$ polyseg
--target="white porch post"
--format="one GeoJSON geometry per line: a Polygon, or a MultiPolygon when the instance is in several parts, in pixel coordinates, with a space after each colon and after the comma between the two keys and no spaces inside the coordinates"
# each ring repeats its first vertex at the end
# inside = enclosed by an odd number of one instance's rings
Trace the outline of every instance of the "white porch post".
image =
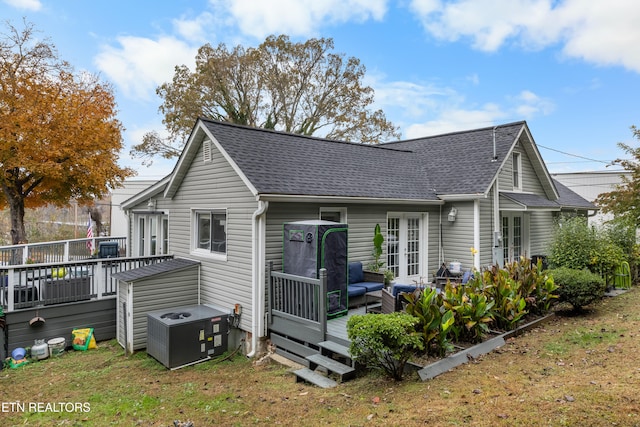
{"type": "Polygon", "coordinates": [[[97,293],[96,299],[100,300],[104,298],[104,295],[106,291],[106,284],[107,280],[105,279],[106,274],[102,274],[103,270],[103,265],[102,261],[98,261],[94,268],[92,279],[94,285],[97,293]]]}
{"type": "Polygon", "coordinates": [[[14,301],[15,269],[8,269],[6,275],[7,273],[7,312],[11,312],[14,311],[14,301]]]}

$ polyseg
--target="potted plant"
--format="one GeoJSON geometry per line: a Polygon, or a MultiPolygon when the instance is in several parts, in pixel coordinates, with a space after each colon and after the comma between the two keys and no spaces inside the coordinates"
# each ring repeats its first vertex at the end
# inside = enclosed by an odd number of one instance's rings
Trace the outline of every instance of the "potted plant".
{"type": "Polygon", "coordinates": [[[391,269],[385,269],[383,275],[384,273],[384,283],[385,287],[390,287],[393,283],[393,281],[395,277],[391,269]]]}
{"type": "Polygon", "coordinates": [[[384,265],[384,261],[381,260],[383,250],[384,236],[382,235],[380,225],[377,223],[374,229],[373,245],[374,247],[372,253],[374,260],[369,266],[369,270],[375,272],[379,272],[384,265]]]}

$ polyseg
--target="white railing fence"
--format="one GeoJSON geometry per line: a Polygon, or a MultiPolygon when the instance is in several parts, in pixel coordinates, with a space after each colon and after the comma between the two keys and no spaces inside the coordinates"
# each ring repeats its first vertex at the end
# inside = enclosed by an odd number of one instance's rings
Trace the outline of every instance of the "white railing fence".
{"type": "Polygon", "coordinates": [[[104,253],[108,250],[111,254],[115,248],[116,254],[112,254],[108,257],[126,255],[126,237],[96,237],[94,238],[88,238],[59,241],[34,243],[30,244],[5,246],[0,246],[0,265],[5,266],[9,265],[40,264],[85,260],[94,258],[99,256],[101,251],[104,253]]]}
{"type": "Polygon", "coordinates": [[[117,292],[117,280],[111,277],[113,273],[121,272],[171,259],[173,255],[158,255],[154,256],[129,258],[122,257],[110,258],[93,258],[77,261],[66,261],[35,264],[23,264],[16,266],[0,266],[0,304],[6,312],[26,308],[65,303],[114,297],[117,292]]]}

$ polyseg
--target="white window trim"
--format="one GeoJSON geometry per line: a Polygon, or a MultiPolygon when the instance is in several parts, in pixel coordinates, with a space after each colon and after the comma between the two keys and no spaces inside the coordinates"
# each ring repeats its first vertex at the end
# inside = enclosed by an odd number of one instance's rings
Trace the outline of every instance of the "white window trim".
{"type": "MultiPolygon", "coordinates": [[[[420,221],[420,251],[418,271],[418,275],[396,278],[401,281],[420,280],[420,278],[428,278],[429,266],[428,262],[429,256],[428,250],[429,234],[428,226],[429,222],[429,212],[388,211],[384,231],[385,235],[384,252],[384,259],[386,263],[388,255],[387,246],[387,227],[389,218],[400,218],[400,235],[401,240],[397,244],[406,243],[403,239],[406,238],[407,226],[407,222],[408,218],[418,218],[420,221]]],[[[403,249],[398,255],[404,260],[405,255],[403,249]]],[[[405,270],[406,266],[402,266],[400,271],[405,270]]]]}
{"type": "Polygon", "coordinates": [[[523,178],[522,173],[522,154],[518,152],[512,152],[512,170],[513,190],[516,191],[522,191],[522,182],[523,178]],[[517,172],[517,184],[514,178],[517,172]]]}
{"type": "Polygon", "coordinates": [[[229,223],[228,208],[191,208],[191,232],[190,253],[195,256],[203,257],[213,260],[227,261],[229,244],[228,235],[228,225],[229,223]],[[201,213],[212,213],[216,211],[223,211],[225,215],[225,219],[227,224],[227,234],[225,242],[226,248],[224,253],[211,251],[210,249],[205,249],[199,248],[197,244],[198,240],[198,230],[197,215],[201,213]]]}
{"type": "Polygon", "coordinates": [[[167,235],[165,236],[162,227],[162,223],[165,218],[168,222],[169,215],[165,213],[135,213],[135,224],[136,222],[134,233],[135,242],[133,250],[138,256],[147,256],[151,255],[151,239],[152,233],[150,228],[152,221],[150,221],[152,217],[156,228],[156,255],[169,254],[168,241],[168,226],[166,231],[167,235]],[[166,237],[167,243],[166,254],[162,250],[162,241],[166,237]],[[144,242],[140,241],[144,232],[144,242]],[[145,222],[143,226],[141,226],[141,222],[145,222]]]}
{"type": "Polygon", "coordinates": [[[346,224],[347,222],[347,207],[320,207],[319,214],[319,219],[323,218],[322,217],[323,212],[339,212],[340,214],[340,223],[346,224]]]}

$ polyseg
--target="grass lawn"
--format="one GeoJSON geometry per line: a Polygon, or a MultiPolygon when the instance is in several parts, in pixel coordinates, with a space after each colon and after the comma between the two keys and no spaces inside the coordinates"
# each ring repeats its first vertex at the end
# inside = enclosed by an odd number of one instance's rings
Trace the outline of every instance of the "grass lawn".
{"type": "Polygon", "coordinates": [[[21,425],[36,426],[174,426],[174,420],[191,421],[195,427],[216,426],[273,425],[306,426],[328,425],[341,426],[459,426],[640,426],[640,396],[637,390],[640,383],[640,290],[635,288],[629,293],[594,304],[580,317],[560,310],[557,316],[542,326],[508,341],[505,346],[492,353],[426,382],[410,375],[401,383],[373,374],[369,374],[327,390],[297,383],[288,368],[272,362],[258,367],[241,355],[230,360],[207,362],[171,372],[142,352],[127,357],[115,341],[99,342],[99,349],[82,352],[70,351],[59,357],[0,372],[0,425],[5,426],[21,425]]]}

